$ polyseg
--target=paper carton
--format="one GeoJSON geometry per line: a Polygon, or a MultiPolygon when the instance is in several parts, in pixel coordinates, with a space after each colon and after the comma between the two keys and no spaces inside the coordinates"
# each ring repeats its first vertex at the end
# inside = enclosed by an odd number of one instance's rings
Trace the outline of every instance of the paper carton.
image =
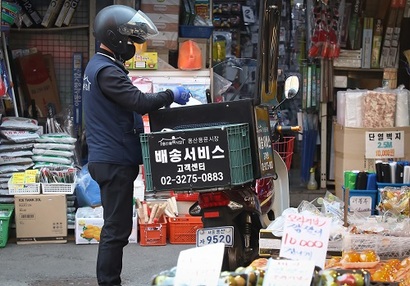
{"type": "Polygon", "coordinates": [[[343,190],[342,188],[344,180],[344,171],[349,170],[371,171],[375,171],[375,163],[376,159],[366,159],[365,153],[366,151],[366,132],[369,131],[375,132],[380,131],[404,131],[404,158],[400,159],[410,160],[410,148],[406,148],[410,143],[410,127],[375,128],[368,129],[364,128],[353,128],[345,127],[336,123],[334,125],[334,145],[335,167],[335,190],[336,194],[339,198],[343,198],[343,190]]]}
{"type": "Polygon", "coordinates": [[[17,244],[50,243],[63,243],[67,242],[67,213],[66,199],[64,194],[54,194],[50,195],[41,194],[37,195],[15,195],[15,209],[16,231],[16,236],[17,244]]]}
{"type": "MultiPolygon", "coordinates": [[[[102,211],[103,213],[102,207],[93,208],[89,207],[84,207],[78,209],[76,213],[75,222],[75,244],[98,244],[100,239],[100,235],[103,224],[102,211]],[[94,215],[96,217],[90,217],[94,215]]],[[[138,232],[137,231],[137,218],[136,214],[133,218],[133,223],[132,232],[129,238],[129,243],[137,243],[138,232]]]]}

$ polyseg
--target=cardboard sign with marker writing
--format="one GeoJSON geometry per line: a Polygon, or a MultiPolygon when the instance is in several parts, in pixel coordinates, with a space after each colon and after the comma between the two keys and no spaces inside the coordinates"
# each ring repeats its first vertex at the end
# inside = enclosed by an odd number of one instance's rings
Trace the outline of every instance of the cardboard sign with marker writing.
{"type": "Polygon", "coordinates": [[[280,252],[280,256],[294,260],[313,260],[317,266],[323,268],[325,263],[327,249],[328,247],[331,219],[326,217],[318,216],[307,214],[296,213],[294,214],[290,214],[285,218],[284,231],[280,252]]]}

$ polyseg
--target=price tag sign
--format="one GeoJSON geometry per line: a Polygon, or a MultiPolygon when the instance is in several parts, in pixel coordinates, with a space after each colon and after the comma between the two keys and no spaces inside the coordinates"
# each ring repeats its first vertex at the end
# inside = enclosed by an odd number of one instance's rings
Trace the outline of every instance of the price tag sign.
{"type": "Polygon", "coordinates": [[[181,251],[178,258],[176,274],[175,275],[174,285],[178,286],[189,285],[217,285],[220,275],[225,247],[224,243],[219,243],[217,244],[212,244],[201,247],[188,249],[181,251]]]}
{"type": "Polygon", "coordinates": [[[350,211],[360,212],[362,214],[366,216],[370,216],[371,215],[372,207],[372,197],[368,196],[351,196],[349,200],[349,207],[350,211]]]}
{"type": "Polygon", "coordinates": [[[376,131],[372,132],[366,132],[365,135],[366,136],[365,143],[365,155],[366,159],[377,159],[400,158],[404,158],[404,144],[405,140],[404,135],[404,131],[376,131]]]}
{"type": "Polygon", "coordinates": [[[314,261],[280,260],[270,258],[268,263],[268,267],[266,272],[264,278],[263,286],[307,286],[311,285],[312,276],[314,269],[314,261]]]}
{"type": "Polygon", "coordinates": [[[331,219],[330,218],[306,214],[296,213],[294,214],[290,214],[286,216],[284,226],[284,233],[282,240],[280,252],[280,256],[294,260],[312,260],[318,266],[322,268],[324,267],[329,239],[331,219]]]}

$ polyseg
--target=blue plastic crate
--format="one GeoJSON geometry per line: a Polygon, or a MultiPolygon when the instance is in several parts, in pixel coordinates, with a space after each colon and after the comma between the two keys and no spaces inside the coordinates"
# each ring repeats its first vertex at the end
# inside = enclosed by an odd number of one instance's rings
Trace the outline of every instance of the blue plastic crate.
{"type": "Polygon", "coordinates": [[[210,38],[213,32],[214,27],[212,26],[204,26],[184,25],[180,25],[179,28],[179,36],[183,38],[206,38],[206,39],[210,38]]]}
{"type": "Polygon", "coordinates": [[[233,124],[199,128],[192,128],[160,132],[145,133],[140,136],[142,148],[145,182],[146,191],[186,190],[191,189],[199,190],[211,188],[241,185],[250,182],[254,179],[249,132],[249,126],[246,122],[242,124],[233,124]],[[194,156],[196,160],[191,160],[186,156],[194,156]]]}
{"type": "Polygon", "coordinates": [[[403,186],[410,186],[410,184],[406,184],[392,183],[384,183],[376,182],[378,188],[391,187],[395,187],[399,188],[403,186]]]}
{"type": "Polygon", "coordinates": [[[377,210],[376,209],[378,202],[378,191],[376,190],[349,190],[349,200],[348,204],[350,212],[351,211],[353,211],[352,206],[353,204],[354,206],[354,210],[359,211],[360,211],[365,215],[373,215],[377,214],[377,210]]]}

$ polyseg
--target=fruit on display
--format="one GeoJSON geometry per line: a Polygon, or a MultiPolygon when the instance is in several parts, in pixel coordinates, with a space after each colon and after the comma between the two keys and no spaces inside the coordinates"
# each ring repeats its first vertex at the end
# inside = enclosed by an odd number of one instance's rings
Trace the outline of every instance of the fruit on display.
{"type": "Polygon", "coordinates": [[[370,249],[362,251],[359,255],[360,257],[359,261],[362,262],[374,262],[379,260],[379,258],[375,251],[370,249]]]}
{"type": "MultiPolygon", "coordinates": [[[[217,286],[262,286],[265,272],[267,265],[268,259],[264,258],[260,258],[253,261],[250,265],[246,266],[241,266],[234,270],[236,271],[225,271],[221,272],[219,277],[217,286]]],[[[151,285],[162,286],[170,286],[174,285],[175,274],[176,272],[176,267],[172,268],[173,269],[163,271],[153,277],[151,285]]]]}
{"type": "Polygon", "coordinates": [[[378,256],[374,250],[368,249],[366,250],[361,251],[351,250],[343,251],[342,256],[342,260],[346,262],[357,262],[355,263],[362,262],[375,262],[380,260],[378,256]]]}
{"type": "Polygon", "coordinates": [[[151,285],[164,286],[170,286],[174,285],[174,280],[176,271],[176,267],[174,267],[168,270],[165,270],[161,272],[157,275],[153,277],[151,285]]]}
{"type": "Polygon", "coordinates": [[[357,270],[352,270],[330,269],[326,269],[319,272],[319,276],[318,283],[314,285],[327,286],[363,286],[368,284],[370,280],[370,276],[367,271],[357,270]]]}

